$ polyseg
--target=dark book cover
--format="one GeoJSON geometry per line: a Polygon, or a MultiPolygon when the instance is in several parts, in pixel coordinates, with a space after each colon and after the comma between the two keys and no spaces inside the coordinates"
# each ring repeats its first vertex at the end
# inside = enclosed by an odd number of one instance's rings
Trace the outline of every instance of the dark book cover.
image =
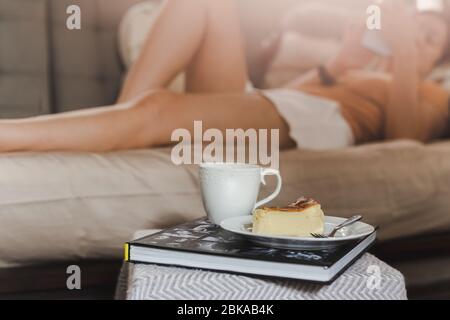
{"type": "Polygon", "coordinates": [[[300,251],[296,250],[278,249],[261,246],[248,241],[239,236],[224,230],[217,226],[208,222],[204,219],[200,219],[192,222],[170,228],[155,234],[130,242],[129,246],[136,246],[167,250],[183,251],[201,254],[214,255],[237,258],[306,265],[321,267],[330,267],[353,249],[364,239],[335,248],[327,250],[304,250],[300,251]]]}

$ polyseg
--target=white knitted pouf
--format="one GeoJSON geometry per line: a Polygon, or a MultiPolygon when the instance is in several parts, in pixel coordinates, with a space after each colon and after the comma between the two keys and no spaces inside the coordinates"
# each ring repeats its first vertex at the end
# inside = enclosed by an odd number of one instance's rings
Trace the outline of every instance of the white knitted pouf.
{"type": "MultiPolygon", "coordinates": [[[[175,267],[125,263],[119,280],[117,295],[117,299],[140,300],[331,300],[403,300],[407,299],[404,277],[400,272],[370,254],[365,254],[330,285],[325,285],[286,279],[262,278],[257,277],[175,267]]],[[[135,238],[148,234],[153,232],[139,232],[135,238]]]]}

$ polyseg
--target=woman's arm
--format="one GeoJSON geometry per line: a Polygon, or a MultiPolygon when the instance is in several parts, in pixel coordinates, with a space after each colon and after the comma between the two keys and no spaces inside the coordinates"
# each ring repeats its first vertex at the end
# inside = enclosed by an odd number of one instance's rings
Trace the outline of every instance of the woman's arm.
{"type": "MultiPolygon", "coordinates": [[[[284,86],[285,88],[297,90],[301,90],[301,87],[307,85],[321,85],[322,81],[318,69],[316,68],[299,77],[296,78],[285,85],[284,86]]],[[[347,71],[346,67],[340,64],[338,61],[332,60],[324,66],[324,68],[329,76],[336,79],[347,71]]]]}
{"type": "Polygon", "coordinates": [[[404,45],[393,49],[393,60],[392,79],[389,91],[389,101],[385,111],[386,116],[385,127],[385,139],[398,139],[405,138],[423,140],[425,139],[422,123],[421,107],[418,94],[420,80],[417,68],[417,55],[414,44],[409,42],[407,38],[403,38],[399,43],[404,45]]]}
{"type": "Polygon", "coordinates": [[[406,7],[402,1],[395,0],[386,3],[383,7],[383,33],[393,52],[392,61],[392,79],[389,91],[389,101],[385,111],[385,139],[409,139],[426,140],[426,133],[424,129],[419,96],[419,85],[421,81],[418,70],[418,58],[413,29],[414,27],[413,17],[409,14],[406,7]]]}
{"type": "MultiPolygon", "coordinates": [[[[348,24],[339,53],[324,65],[326,72],[331,76],[336,79],[343,75],[350,70],[356,70],[364,68],[367,64],[371,62],[375,56],[371,51],[362,46],[362,39],[366,29],[365,22],[361,21],[361,19],[357,19],[348,24]]],[[[321,85],[321,79],[318,70],[314,69],[306,74],[299,77],[284,86],[293,89],[299,89],[305,85],[321,85]]]]}
{"type": "Polygon", "coordinates": [[[285,16],[282,21],[282,32],[295,32],[310,36],[325,37],[333,37],[338,38],[342,37],[347,21],[356,18],[356,15],[348,8],[342,8],[342,6],[336,5],[312,3],[305,4],[302,4],[296,7],[285,16]]]}
{"type": "MultiPolygon", "coordinates": [[[[297,34],[297,41],[303,42],[307,42],[308,50],[313,51],[318,48],[310,48],[311,44],[311,39],[328,39],[332,38],[339,39],[344,35],[345,29],[348,21],[356,18],[356,14],[347,8],[343,8],[337,5],[323,4],[311,2],[309,3],[297,5],[282,18],[279,28],[263,41],[261,53],[261,62],[262,68],[258,68],[258,74],[257,78],[262,79],[271,65],[274,59],[278,54],[285,35],[290,34],[297,34]]],[[[307,79],[311,78],[316,79],[317,74],[313,71],[304,78],[307,79]]],[[[298,58],[301,62],[305,48],[300,50],[298,58]]],[[[330,72],[334,72],[333,67],[329,66],[330,72]]],[[[265,83],[255,83],[264,87],[265,83]]]]}

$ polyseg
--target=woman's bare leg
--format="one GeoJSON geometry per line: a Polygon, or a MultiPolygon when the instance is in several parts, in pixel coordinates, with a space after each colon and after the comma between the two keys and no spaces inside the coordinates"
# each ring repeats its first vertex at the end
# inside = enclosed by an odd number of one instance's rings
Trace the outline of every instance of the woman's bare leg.
{"type": "Polygon", "coordinates": [[[138,147],[130,137],[134,137],[143,125],[151,126],[154,118],[144,118],[150,114],[138,106],[139,98],[135,100],[111,106],[70,112],[54,115],[49,115],[17,120],[0,120],[0,152],[25,151],[87,151],[98,152],[138,147]]]}
{"type": "Polygon", "coordinates": [[[187,90],[193,92],[228,92],[243,91],[247,80],[247,70],[239,22],[235,0],[166,0],[161,7],[159,14],[148,36],[144,47],[138,59],[129,72],[120,96],[119,103],[132,99],[146,91],[166,87],[175,76],[183,70],[187,70],[187,90]]]}
{"type": "Polygon", "coordinates": [[[241,93],[245,91],[246,84],[249,80],[244,44],[238,12],[237,4],[235,0],[215,0],[207,2],[208,6],[206,28],[203,40],[199,49],[191,62],[187,68],[187,91],[191,93],[241,93]]]}
{"type": "Polygon", "coordinates": [[[194,121],[201,121],[203,130],[212,129],[217,129],[224,133],[228,129],[280,129],[280,148],[286,148],[295,146],[289,135],[289,127],[270,101],[258,94],[225,93],[223,94],[172,94],[163,104],[153,103],[152,94],[141,101],[143,107],[157,114],[158,123],[153,126],[148,126],[141,132],[147,139],[143,139],[147,145],[158,146],[172,144],[171,137],[174,130],[181,128],[189,130],[193,133],[194,121]]]}
{"type": "Polygon", "coordinates": [[[0,151],[12,151],[25,150],[38,151],[57,150],[104,151],[155,146],[170,143],[171,130],[175,128],[191,128],[195,120],[206,120],[205,128],[212,127],[220,129],[233,128],[281,128],[281,145],[287,145],[287,126],[270,103],[258,95],[233,94],[229,95],[176,95],[163,91],[149,92],[146,87],[159,87],[177,73],[184,64],[189,64],[188,77],[188,87],[195,92],[243,92],[247,78],[245,61],[234,1],[228,0],[190,0],[182,1],[168,0],[162,10],[158,25],[161,32],[151,35],[147,50],[152,59],[141,58],[141,67],[153,67],[153,72],[143,72],[149,76],[141,79],[142,73],[130,74],[129,81],[138,83],[137,87],[125,88],[123,102],[113,106],[20,120],[0,121],[0,151]],[[171,34],[170,22],[182,16],[194,18],[189,35],[189,41],[180,40],[184,47],[183,53],[163,50],[156,45],[171,34]],[[161,63],[154,63],[154,59],[161,59],[161,63]],[[190,3],[186,8],[180,3],[190,3]],[[177,61],[171,61],[165,54],[171,57],[177,61]]]}
{"type": "Polygon", "coordinates": [[[153,147],[170,144],[171,135],[174,130],[180,128],[192,130],[194,121],[202,120],[204,129],[216,128],[222,131],[233,128],[280,129],[280,144],[281,148],[293,146],[288,134],[289,130],[287,125],[278,113],[276,109],[269,101],[257,94],[176,94],[163,90],[147,93],[132,101],[107,108],[100,108],[73,112],[55,116],[46,116],[23,120],[0,121],[0,151],[50,151],[54,150],[71,151],[85,151],[96,152],[153,147]]]}

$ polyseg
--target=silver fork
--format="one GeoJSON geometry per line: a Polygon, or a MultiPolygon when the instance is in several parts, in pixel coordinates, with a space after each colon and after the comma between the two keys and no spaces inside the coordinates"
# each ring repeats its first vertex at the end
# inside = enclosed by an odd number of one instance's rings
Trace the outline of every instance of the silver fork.
{"type": "Polygon", "coordinates": [[[332,232],[327,235],[321,234],[311,233],[311,237],[312,236],[315,238],[323,239],[328,238],[334,237],[339,230],[343,228],[353,224],[361,220],[362,218],[362,216],[360,215],[356,215],[346,220],[342,223],[335,227],[332,232]]]}

